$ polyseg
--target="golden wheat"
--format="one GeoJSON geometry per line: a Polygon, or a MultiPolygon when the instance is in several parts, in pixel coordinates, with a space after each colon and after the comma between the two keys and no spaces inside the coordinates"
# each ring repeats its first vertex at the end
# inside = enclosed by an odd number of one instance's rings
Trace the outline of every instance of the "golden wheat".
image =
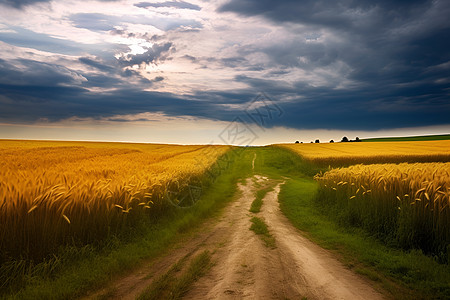
{"type": "Polygon", "coordinates": [[[319,144],[281,144],[277,146],[289,149],[300,155],[307,160],[317,165],[326,166],[338,166],[362,163],[366,164],[371,163],[428,162],[446,162],[450,161],[450,140],[443,140],[441,141],[413,141],[391,142],[372,142],[368,143],[362,142],[333,143],[319,144]]]}
{"type": "Polygon", "coordinates": [[[24,257],[38,259],[56,250],[59,246],[69,242],[83,244],[96,241],[121,230],[143,216],[151,216],[159,213],[166,208],[169,189],[172,194],[172,201],[178,201],[177,194],[187,187],[189,182],[205,173],[229,148],[225,146],[192,146],[145,144],[69,142],[9,141],[0,141],[0,259],[24,257]]]}
{"type": "Polygon", "coordinates": [[[346,168],[333,169],[324,173],[314,176],[320,185],[318,198],[322,205],[334,207],[336,212],[353,225],[361,226],[375,234],[394,239],[403,247],[419,247],[426,251],[445,256],[448,250],[450,239],[450,163],[419,163],[411,164],[403,163],[397,164],[356,165],[346,168]]]}

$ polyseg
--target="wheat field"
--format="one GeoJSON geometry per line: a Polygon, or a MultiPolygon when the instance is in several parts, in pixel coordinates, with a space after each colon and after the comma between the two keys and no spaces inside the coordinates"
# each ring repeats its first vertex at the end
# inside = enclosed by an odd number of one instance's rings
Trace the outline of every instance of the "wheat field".
{"type": "Polygon", "coordinates": [[[152,218],[164,213],[170,204],[182,204],[182,194],[193,180],[198,180],[210,169],[217,159],[229,150],[229,146],[191,146],[148,144],[67,142],[17,141],[0,141],[0,257],[2,261],[22,258],[38,260],[55,251],[62,245],[69,244],[81,245],[101,240],[108,236],[122,231],[143,217],[152,218]]]}
{"type": "Polygon", "coordinates": [[[320,186],[317,200],[323,206],[329,206],[343,221],[355,226],[362,227],[373,234],[390,241],[394,241],[400,246],[406,248],[420,248],[426,252],[441,256],[443,259],[447,259],[450,241],[450,163],[404,163],[400,164],[389,164],[357,165],[346,168],[337,168],[315,176],[320,186]]]}
{"type": "Polygon", "coordinates": [[[449,139],[440,141],[378,142],[369,143],[357,142],[318,144],[285,144],[276,146],[291,150],[313,165],[329,170],[318,174],[314,178],[320,184],[316,201],[322,209],[348,225],[362,228],[379,238],[407,249],[416,248],[438,256],[446,261],[450,261],[450,144],[449,139]]]}
{"type": "Polygon", "coordinates": [[[442,140],[440,141],[411,141],[389,142],[372,142],[368,143],[360,142],[313,144],[281,144],[277,146],[289,149],[298,154],[308,161],[320,166],[346,166],[359,163],[370,164],[376,163],[427,162],[450,162],[450,140],[442,140]]]}

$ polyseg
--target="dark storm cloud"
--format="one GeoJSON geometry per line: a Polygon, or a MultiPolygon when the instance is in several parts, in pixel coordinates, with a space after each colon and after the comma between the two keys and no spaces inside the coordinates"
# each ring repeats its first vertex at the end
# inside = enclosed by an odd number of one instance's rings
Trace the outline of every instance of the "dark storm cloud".
{"type": "Polygon", "coordinates": [[[291,28],[291,33],[299,38],[282,43],[275,43],[257,48],[250,45],[240,50],[244,55],[254,52],[262,52],[270,58],[267,66],[287,69],[294,68],[313,73],[320,68],[333,70],[343,77],[328,77],[326,87],[311,87],[308,79],[299,82],[291,89],[269,78],[262,80],[241,75],[236,78],[254,88],[263,90],[281,98],[288,95],[292,98],[297,94],[299,100],[287,105],[289,112],[297,112],[296,117],[286,116],[285,125],[300,128],[315,128],[349,128],[373,129],[444,124],[449,124],[450,106],[450,51],[450,1],[367,1],[283,0],[279,1],[233,0],[219,8],[219,12],[234,12],[246,16],[261,16],[275,23],[291,28]],[[346,88],[336,89],[344,77],[357,83],[346,88]],[[319,118],[324,123],[321,127],[314,118],[319,118]],[[329,40],[325,34],[334,37],[329,40]]]}
{"type": "MultiPolygon", "coordinates": [[[[232,0],[221,7],[219,11],[232,11],[245,15],[260,15],[278,23],[296,23],[311,26],[312,35],[303,34],[303,42],[292,41],[289,45],[273,45],[264,51],[278,59],[278,63],[288,66],[298,64],[298,55],[304,55],[312,61],[323,65],[338,59],[344,60],[355,66],[363,61],[365,68],[368,60],[366,55],[370,54],[371,62],[375,58],[377,65],[381,68],[378,64],[390,65],[394,62],[404,64],[411,62],[418,66],[427,66],[444,62],[450,58],[448,52],[450,25],[450,3],[446,1],[327,1],[308,0],[304,1],[288,0],[274,1],[266,0],[262,1],[250,0],[232,0]],[[312,31],[323,29],[324,27],[340,38],[341,42],[327,43],[306,43],[307,40],[317,40],[321,35],[312,31]]],[[[373,71],[373,65],[369,71],[373,71]]]]}
{"type": "Polygon", "coordinates": [[[165,7],[174,8],[187,9],[196,10],[200,10],[201,8],[197,5],[182,1],[166,1],[164,2],[158,3],[146,2],[142,2],[135,4],[136,7],[145,8],[151,7],[156,8],[165,7]]]}
{"type": "Polygon", "coordinates": [[[86,80],[82,75],[63,66],[23,59],[20,59],[9,62],[0,59],[0,83],[8,85],[14,85],[26,87],[29,86],[55,86],[65,84],[67,85],[72,84],[78,84],[86,80]]]}
{"type": "Polygon", "coordinates": [[[361,102],[361,95],[356,96],[352,93],[340,92],[333,94],[328,91],[322,91],[321,97],[321,101],[304,101],[301,99],[295,103],[289,103],[281,106],[286,113],[283,116],[283,125],[289,127],[304,129],[315,129],[320,128],[350,130],[365,130],[369,131],[374,130],[409,127],[431,126],[435,125],[448,124],[448,117],[450,110],[449,102],[441,97],[434,104],[430,104],[429,98],[424,104],[420,97],[410,98],[405,100],[403,95],[394,95],[380,99],[370,95],[361,102]]]}
{"type": "Polygon", "coordinates": [[[232,0],[221,6],[218,10],[222,12],[229,11],[236,12],[245,15],[261,15],[276,22],[288,22],[326,26],[340,29],[352,27],[356,30],[363,30],[374,24],[380,24],[381,20],[391,23],[401,22],[416,15],[421,13],[431,5],[433,1],[427,0],[398,1],[348,0],[340,0],[336,1],[328,0],[282,0],[278,1],[264,0],[232,0]],[[357,23],[364,18],[364,24],[357,23]]]}
{"type": "Polygon", "coordinates": [[[74,117],[97,119],[126,114],[135,114],[145,112],[162,112],[172,116],[184,115],[201,116],[208,116],[221,119],[220,113],[210,114],[213,104],[188,97],[179,96],[168,93],[149,92],[142,90],[165,80],[163,76],[157,76],[150,80],[142,77],[137,71],[128,69],[123,70],[120,62],[115,65],[105,63],[99,58],[90,58],[82,57],[78,61],[92,68],[90,72],[80,73],[63,66],[59,65],[22,59],[7,61],[0,58],[0,122],[19,123],[32,123],[42,119],[54,122],[74,117]],[[95,92],[91,91],[91,87],[106,88],[110,91],[95,92]],[[111,87],[116,87],[112,91],[111,87]]]}
{"type": "Polygon", "coordinates": [[[163,112],[170,116],[188,115],[202,117],[207,116],[211,119],[232,119],[232,113],[228,111],[228,117],[223,113],[218,112],[216,107],[212,103],[192,100],[168,93],[149,92],[130,88],[119,89],[111,92],[93,93],[79,87],[47,86],[27,86],[26,90],[22,86],[0,84],[0,105],[2,109],[0,113],[0,122],[21,123],[32,123],[41,119],[45,119],[51,122],[55,122],[73,117],[98,119],[111,117],[117,115],[136,114],[144,112],[163,112]]]}
{"type": "Polygon", "coordinates": [[[315,129],[319,128],[352,130],[356,129],[367,130],[374,130],[405,127],[412,127],[445,124],[449,123],[448,118],[450,111],[450,90],[447,83],[433,83],[427,82],[417,83],[412,86],[399,86],[394,89],[388,90],[380,89],[375,86],[367,87],[363,90],[342,90],[326,87],[314,87],[299,81],[291,87],[287,87],[284,83],[271,80],[264,80],[242,76],[238,76],[237,80],[247,84],[253,88],[248,90],[261,91],[270,91],[270,96],[284,111],[283,117],[270,123],[270,127],[278,125],[301,129],[315,129]],[[289,97],[292,101],[278,101],[289,97]]]}
{"type": "MultiPolygon", "coordinates": [[[[0,122],[19,123],[32,123],[41,119],[52,121],[58,121],[73,117],[100,119],[118,115],[135,114],[146,112],[162,112],[170,116],[188,115],[216,120],[231,121],[238,116],[251,123],[245,113],[252,100],[258,95],[258,91],[272,91],[268,96],[283,109],[283,117],[267,121],[267,127],[278,126],[311,129],[319,128],[354,129],[367,130],[398,127],[398,123],[404,126],[420,126],[442,124],[447,122],[450,109],[449,92],[444,83],[429,89],[429,84],[418,84],[414,87],[400,87],[393,93],[373,88],[357,93],[347,90],[337,90],[324,87],[318,88],[299,82],[287,88],[286,84],[270,80],[264,80],[243,76],[236,77],[236,81],[245,83],[251,87],[230,92],[218,91],[199,91],[191,95],[180,95],[143,91],[141,86],[134,84],[125,85],[123,79],[105,74],[90,73],[82,75],[88,80],[80,83],[73,71],[55,66],[36,63],[28,61],[22,62],[34,67],[22,73],[21,70],[2,60],[0,64],[0,122]],[[86,89],[91,86],[104,87],[117,86],[116,90],[105,92],[93,92],[86,89]],[[301,98],[288,101],[278,101],[287,97],[295,97],[300,94],[301,98]],[[20,82],[21,75],[26,77],[20,82]],[[229,108],[235,104],[238,108],[229,108]]],[[[125,76],[138,77],[137,72],[128,69],[125,76]]],[[[159,82],[164,78],[156,77],[151,81],[147,81],[147,85],[159,82]]],[[[448,69],[448,65],[438,67],[448,69]]],[[[92,58],[88,63],[94,65],[92,58]]]]}
{"type": "Polygon", "coordinates": [[[84,84],[80,87],[92,88],[90,87],[103,88],[109,88],[112,86],[120,86],[122,85],[122,81],[120,78],[108,76],[101,74],[91,74],[84,76],[87,78],[87,82],[83,83],[84,84]]]}

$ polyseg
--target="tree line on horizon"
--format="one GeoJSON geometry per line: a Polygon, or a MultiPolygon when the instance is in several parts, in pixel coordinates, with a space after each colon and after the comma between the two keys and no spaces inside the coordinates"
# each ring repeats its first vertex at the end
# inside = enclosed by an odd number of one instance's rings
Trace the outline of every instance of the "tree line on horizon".
{"type": "MultiPolygon", "coordinates": [[[[341,140],[340,142],[361,142],[362,140],[357,137],[356,136],[355,140],[349,140],[348,137],[344,136],[341,140]]],[[[316,139],[315,142],[311,141],[310,143],[320,143],[320,140],[318,139],[316,139]]],[[[334,143],[334,140],[333,139],[328,142],[330,143],[334,143]]],[[[301,142],[297,140],[298,141],[295,141],[296,144],[300,143],[304,143],[302,142],[301,142]]]]}

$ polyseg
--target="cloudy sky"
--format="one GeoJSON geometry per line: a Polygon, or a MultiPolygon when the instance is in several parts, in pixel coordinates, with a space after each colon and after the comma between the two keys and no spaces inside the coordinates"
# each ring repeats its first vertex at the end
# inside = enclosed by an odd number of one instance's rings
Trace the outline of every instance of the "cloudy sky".
{"type": "Polygon", "coordinates": [[[132,141],[142,142],[262,144],[319,138],[323,140],[338,139],[344,135],[361,137],[450,133],[450,2],[445,0],[424,1],[416,0],[379,1],[359,0],[230,0],[143,1],[135,0],[0,0],[0,138],[132,141]]]}

